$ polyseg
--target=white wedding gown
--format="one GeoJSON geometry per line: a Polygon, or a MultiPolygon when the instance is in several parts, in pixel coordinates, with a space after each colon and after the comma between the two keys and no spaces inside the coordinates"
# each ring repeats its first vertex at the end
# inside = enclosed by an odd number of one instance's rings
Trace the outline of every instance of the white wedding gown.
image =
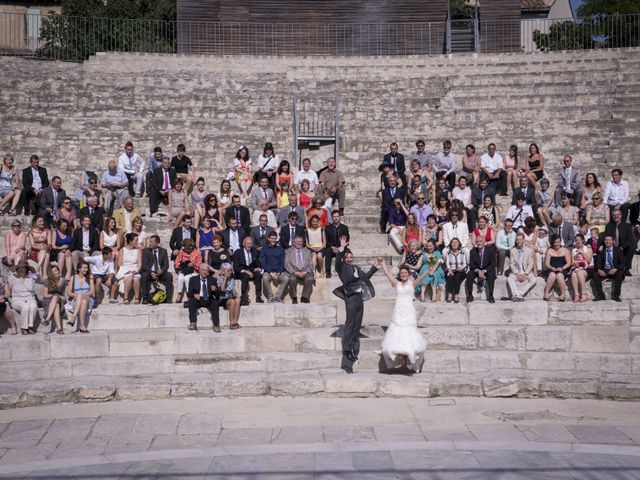
{"type": "Polygon", "coordinates": [[[414,294],[413,283],[411,279],[404,284],[398,281],[396,288],[396,300],[390,323],[382,342],[382,354],[388,368],[401,367],[403,358],[397,356],[407,355],[407,366],[417,372],[421,370],[424,359],[424,352],[426,348],[426,342],[417,327],[416,312],[413,304],[414,294]]]}

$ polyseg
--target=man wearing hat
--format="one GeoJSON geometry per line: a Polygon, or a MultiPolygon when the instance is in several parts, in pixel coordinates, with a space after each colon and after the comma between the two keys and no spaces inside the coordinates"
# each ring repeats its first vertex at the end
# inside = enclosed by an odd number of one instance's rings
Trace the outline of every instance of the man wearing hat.
{"type": "Polygon", "coordinates": [[[254,176],[255,183],[259,183],[264,176],[268,179],[269,187],[274,190],[275,188],[276,173],[280,163],[280,159],[278,155],[275,154],[273,145],[271,142],[267,142],[264,147],[263,152],[258,158],[258,170],[254,176]]]}
{"type": "Polygon", "coordinates": [[[6,296],[11,298],[11,307],[20,314],[21,322],[21,333],[24,335],[31,334],[35,334],[34,324],[38,309],[35,291],[35,285],[39,279],[34,270],[28,263],[26,259],[20,259],[15,268],[16,274],[9,276],[7,281],[6,296]]]}

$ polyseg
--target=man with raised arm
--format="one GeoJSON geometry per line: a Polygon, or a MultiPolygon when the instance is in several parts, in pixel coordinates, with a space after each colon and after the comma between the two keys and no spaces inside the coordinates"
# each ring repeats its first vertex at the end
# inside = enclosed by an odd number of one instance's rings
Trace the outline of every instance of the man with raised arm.
{"type": "Polygon", "coordinates": [[[353,253],[347,249],[348,241],[345,235],[340,240],[340,245],[336,262],[336,270],[343,285],[333,290],[333,293],[345,302],[346,314],[346,322],[343,330],[342,341],[343,358],[342,367],[347,373],[353,373],[352,364],[358,359],[359,349],[359,332],[361,327],[364,310],[364,301],[371,299],[375,296],[375,291],[370,281],[371,276],[379,269],[377,265],[381,264],[382,258],[376,259],[376,265],[372,265],[367,274],[353,263],[353,253]]]}

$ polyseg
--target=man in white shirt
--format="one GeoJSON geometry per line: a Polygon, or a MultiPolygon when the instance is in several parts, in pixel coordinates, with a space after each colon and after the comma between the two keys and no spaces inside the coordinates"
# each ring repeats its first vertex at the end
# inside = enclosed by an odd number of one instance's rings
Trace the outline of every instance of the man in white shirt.
{"type": "Polygon", "coordinates": [[[302,169],[295,173],[294,181],[299,191],[301,191],[301,184],[304,179],[309,180],[309,192],[310,194],[315,192],[319,183],[319,180],[316,172],[310,168],[311,166],[311,160],[308,158],[304,158],[302,162],[302,169]]]}
{"type": "Polygon", "coordinates": [[[436,174],[436,179],[445,178],[450,190],[454,189],[456,176],[455,171],[456,161],[451,151],[452,145],[451,141],[447,140],[443,142],[443,150],[436,155],[433,168],[436,174]]]}
{"type": "Polygon", "coordinates": [[[472,198],[472,190],[467,185],[467,177],[463,175],[458,178],[458,185],[453,189],[452,194],[453,199],[456,199],[462,202],[466,210],[469,229],[471,231],[475,225],[476,221],[476,211],[473,207],[472,198]]]}
{"type": "Polygon", "coordinates": [[[134,147],[131,141],[125,143],[124,153],[118,158],[118,170],[124,172],[128,180],[128,184],[129,194],[137,198],[141,197],[142,188],[144,176],[145,162],[141,156],[134,152],[134,147]]]}
{"type": "Polygon", "coordinates": [[[102,293],[101,285],[103,284],[110,290],[109,303],[117,303],[116,297],[118,290],[118,282],[115,276],[115,267],[111,247],[104,247],[99,255],[89,256],[88,254],[83,258],[90,265],[91,271],[95,281],[95,289],[97,298],[101,297],[102,293]]]}
{"type": "Polygon", "coordinates": [[[470,250],[469,247],[469,232],[468,225],[459,221],[458,214],[455,210],[450,213],[450,221],[442,225],[444,246],[443,253],[443,257],[446,257],[449,251],[449,244],[453,238],[457,238],[460,242],[464,253],[468,260],[470,250]]]}
{"type": "Polygon", "coordinates": [[[516,205],[512,205],[509,209],[505,218],[509,218],[513,220],[513,227],[516,231],[520,228],[524,226],[525,220],[529,217],[534,217],[535,219],[531,206],[525,204],[525,197],[522,192],[518,192],[515,197],[516,205]]]}
{"type": "Polygon", "coordinates": [[[620,209],[622,214],[622,223],[626,222],[629,209],[629,187],[627,182],[622,179],[623,172],[620,168],[616,168],[611,171],[612,180],[607,182],[603,201],[609,206],[611,214],[616,209],[620,209]]]}
{"type": "Polygon", "coordinates": [[[494,194],[499,191],[501,196],[507,196],[507,175],[504,166],[504,162],[502,156],[496,152],[496,146],[494,143],[490,143],[487,149],[487,153],[483,154],[481,158],[481,173],[488,179],[490,188],[494,194]]]}

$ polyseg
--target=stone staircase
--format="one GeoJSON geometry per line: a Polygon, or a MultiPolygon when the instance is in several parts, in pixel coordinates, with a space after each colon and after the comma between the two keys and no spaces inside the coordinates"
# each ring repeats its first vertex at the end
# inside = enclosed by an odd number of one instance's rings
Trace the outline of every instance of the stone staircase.
{"type": "Polygon", "coordinates": [[[27,337],[3,336],[0,351],[1,368],[0,407],[23,406],[64,401],[95,401],[192,396],[314,395],[329,396],[415,396],[464,395],[638,399],[640,395],[640,321],[640,301],[573,305],[530,300],[518,306],[518,310],[498,304],[417,304],[419,326],[428,344],[423,374],[387,375],[377,352],[394,304],[391,299],[378,299],[367,303],[361,341],[361,356],[354,375],[346,375],[340,371],[341,352],[340,342],[343,308],[330,301],[309,305],[259,305],[242,309],[242,329],[214,334],[203,315],[198,332],[186,331],[187,311],[176,305],[150,306],[99,306],[90,320],[91,335],[69,334],[63,336],[41,333],[27,337]]]}

